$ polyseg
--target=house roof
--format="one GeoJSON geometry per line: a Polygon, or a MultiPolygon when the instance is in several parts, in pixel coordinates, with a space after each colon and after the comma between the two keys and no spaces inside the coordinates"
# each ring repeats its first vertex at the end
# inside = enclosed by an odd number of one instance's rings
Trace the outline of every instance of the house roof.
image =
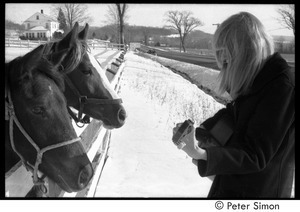
{"type": "Polygon", "coordinates": [[[42,26],[36,26],[32,28],[28,31],[47,31],[49,30],[42,26]]]}
{"type": "Polygon", "coordinates": [[[39,20],[47,21],[56,22],[57,22],[56,20],[49,16],[44,14],[44,13],[37,12],[35,13],[23,22],[25,23],[26,22],[34,22],[36,21],[36,17],[37,15],[39,16],[39,20]]]}

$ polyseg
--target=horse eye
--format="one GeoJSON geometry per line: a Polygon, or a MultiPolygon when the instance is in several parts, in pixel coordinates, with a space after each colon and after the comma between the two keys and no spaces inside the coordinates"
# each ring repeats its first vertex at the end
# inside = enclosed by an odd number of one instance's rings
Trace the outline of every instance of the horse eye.
{"type": "Polygon", "coordinates": [[[32,108],[32,112],[38,115],[40,115],[44,113],[44,108],[39,106],[35,106],[37,107],[32,108]]]}
{"type": "Polygon", "coordinates": [[[90,70],[82,70],[82,73],[86,75],[91,75],[92,73],[93,72],[89,69],[90,70]]]}

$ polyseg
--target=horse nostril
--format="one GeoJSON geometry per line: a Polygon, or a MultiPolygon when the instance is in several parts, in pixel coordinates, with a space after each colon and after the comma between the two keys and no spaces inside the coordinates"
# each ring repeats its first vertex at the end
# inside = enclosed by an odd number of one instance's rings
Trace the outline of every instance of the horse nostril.
{"type": "Polygon", "coordinates": [[[91,165],[92,164],[87,164],[81,171],[79,175],[78,182],[79,187],[83,189],[83,188],[87,186],[88,183],[92,177],[93,173],[93,169],[91,165]]]}
{"type": "Polygon", "coordinates": [[[118,119],[120,123],[123,123],[125,121],[126,117],[126,113],[125,109],[121,108],[118,112],[118,119]]]}

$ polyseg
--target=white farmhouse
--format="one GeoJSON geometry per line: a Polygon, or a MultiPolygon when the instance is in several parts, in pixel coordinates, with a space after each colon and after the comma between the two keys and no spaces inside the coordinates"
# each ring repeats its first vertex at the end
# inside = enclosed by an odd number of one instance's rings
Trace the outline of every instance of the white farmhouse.
{"type": "Polygon", "coordinates": [[[37,12],[23,22],[23,24],[25,28],[24,34],[26,38],[30,39],[32,38],[44,40],[45,39],[51,39],[55,31],[60,31],[59,28],[59,22],[58,22],[49,16],[44,14],[42,9],[41,12],[37,12]]]}

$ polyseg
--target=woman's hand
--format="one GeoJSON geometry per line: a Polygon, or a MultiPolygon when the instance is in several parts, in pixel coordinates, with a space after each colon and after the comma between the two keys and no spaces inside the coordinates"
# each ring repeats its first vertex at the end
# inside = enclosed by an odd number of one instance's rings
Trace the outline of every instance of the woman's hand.
{"type": "MultiPolygon", "coordinates": [[[[195,137],[195,129],[192,125],[191,127],[191,131],[187,134],[183,136],[180,140],[186,144],[182,149],[184,151],[192,158],[197,160],[201,159],[205,160],[207,159],[207,155],[206,150],[202,149],[203,148],[198,147],[198,142],[195,137]]],[[[173,135],[178,130],[182,123],[178,123],[174,129],[173,130],[173,135]]]]}

